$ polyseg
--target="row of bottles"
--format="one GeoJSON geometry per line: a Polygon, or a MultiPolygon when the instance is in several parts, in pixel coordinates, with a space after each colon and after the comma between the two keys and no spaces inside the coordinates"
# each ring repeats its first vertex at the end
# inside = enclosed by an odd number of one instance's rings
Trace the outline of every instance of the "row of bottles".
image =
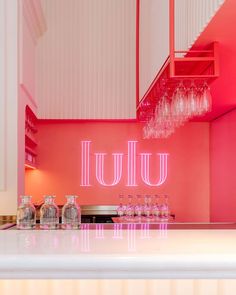
{"type": "Polygon", "coordinates": [[[150,196],[152,195],[137,195],[136,198],[132,195],[128,195],[125,202],[125,195],[119,195],[120,204],[117,208],[117,213],[121,220],[136,221],[143,221],[147,220],[154,221],[165,221],[169,220],[170,216],[169,197],[167,194],[162,196],[158,195],[150,196]],[[144,202],[141,202],[143,198],[144,202]]]}
{"type": "MultiPolygon", "coordinates": [[[[40,229],[57,229],[59,225],[59,209],[55,202],[55,196],[44,196],[44,203],[40,209],[40,229]]],[[[36,224],[36,210],[31,200],[33,198],[30,196],[21,196],[20,200],[20,204],[17,211],[17,229],[33,229],[36,224]]],[[[81,213],[80,206],[76,203],[77,196],[71,195],[66,195],[67,200],[66,204],[62,207],[62,229],[78,229],[81,223],[81,213]]]]}

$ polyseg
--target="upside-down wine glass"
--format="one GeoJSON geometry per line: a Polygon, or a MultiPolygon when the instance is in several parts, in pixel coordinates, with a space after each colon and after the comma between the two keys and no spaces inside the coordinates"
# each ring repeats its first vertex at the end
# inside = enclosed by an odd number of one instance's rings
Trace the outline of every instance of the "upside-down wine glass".
{"type": "Polygon", "coordinates": [[[120,194],[119,197],[119,205],[116,210],[118,215],[120,219],[121,221],[125,215],[125,211],[126,209],[124,203],[123,205],[124,199],[124,195],[120,194]]]}
{"type": "Polygon", "coordinates": [[[160,197],[159,195],[155,195],[155,201],[153,205],[152,206],[152,214],[155,220],[158,221],[159,221],[160,212],[160,208],[159,203],[160,197]]]}
{"type": "Polygon", "coordinates": [[[160,207],[160,215],[161,221],[168,221],[169,217],[169,199],[168,195],[164,195],[164,201],[162,205],[160,207]]]}
{"type": "Polygon", "coordinates": [[[144,199],[145,204],[144,207],[144,214],[146,221],[150,221],[150,220],[152,216],[152,211],[151,200],[152,200],[150,195],[146,195],[144,199]]]}
{"type": "Polygon", "coordinates": [[[137,198],[137,203],[134,208],[134,212],[136,217],[134,218],[137,219],[137,221],[141,221],[143,211],[143,207],[141,203],[141,201],[142,195],[138,195],[136,196],[137,198]]]}
{"type": "Polygon", "coordinates": [[[129,221],[133,221],[134,213],[134,207],[132,203],[133,197],[132,195],[128,195],[128,203],[126,209],[126,219],[129,221]]]}

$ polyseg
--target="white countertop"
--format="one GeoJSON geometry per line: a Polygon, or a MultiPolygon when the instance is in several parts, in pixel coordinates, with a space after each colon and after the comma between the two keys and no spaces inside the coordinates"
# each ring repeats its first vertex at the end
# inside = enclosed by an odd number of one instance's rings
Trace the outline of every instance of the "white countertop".
{"type": "Polygon", "coordinates": [[[0,278],[97,278],[141,278],[145,279],[152,278],[236,278],[236,230],[168,230],[162,229],[150,230],[146,224],[139,230],[135,230],[132,224],[127,230],[120,229],[120,225],[115,224],[113,230],[104,230],[103,226],[99,225],[93,230],[85,228],[80,230],[65,231],[61,230],[49,231],[30,231],[10,230],[0,231],[0,278]]]}

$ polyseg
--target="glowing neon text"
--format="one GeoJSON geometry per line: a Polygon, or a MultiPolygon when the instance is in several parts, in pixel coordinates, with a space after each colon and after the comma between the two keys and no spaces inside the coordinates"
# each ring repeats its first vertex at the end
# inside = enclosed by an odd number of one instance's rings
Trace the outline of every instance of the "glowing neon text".
{"type": "MultiPolygon", "coordinates": [[[[137,157],[140,157],[141,178],[144,183],[149,186],[154,186],[156,187],[161,185],[165,182],[167,178],[168,162],[169,153],[156,153],[159,158],[159,179],[155,183],[151,182],[150,177],[150,161],[152,154],[150,153],[141,153],[137,154],[137,141],[128,141],[127,171],[127,186],[132,187],[137,186],[137,157]]],[[[104,178],[105,162],[106,153],[94,153],[95,157],[96,174],[96,178],[97,182],[103,186],[113,186],[118,185],[122,177],[123,167],[123,163],[124,153],[112,153],[113,161],[113,180],[109,183],[106,182],[104,178]]],[[[81,141],[81,186],[91,186],[90,179],[90,160],[91,156],[90,149],[91,141],[81,141]]]]}

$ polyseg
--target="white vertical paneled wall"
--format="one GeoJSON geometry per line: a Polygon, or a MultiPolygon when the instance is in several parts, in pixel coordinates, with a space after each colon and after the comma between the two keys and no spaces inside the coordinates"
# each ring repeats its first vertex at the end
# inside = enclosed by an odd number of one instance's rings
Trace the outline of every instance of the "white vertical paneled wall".
{"type": "Polygon", "coordinates": [[[15,215],[17,204],[17,117],[18,95],[18,46],[17,42],[18,18],[18,0],[0,0],[0,80],[0,215],[15,215]]]}
{"type": "Polygon", "coordinates": [[[176,50],[186,50],[191,47],[196,40],[220,7],[225,0],[175,0],[175,38],[176,36],[175,44],[176,50]]]}
{"type": "Polygon", "coordinates": [[[0,294],[3,295],[15,294],[20,295],[42,294],[47,295],[62,295],[66,294],[75,295],[91,294],[96,295],[144,295],[207,295],[233,295],[236,291],[236,280],[2,280],[0,283],[0,294]]]}
{"type": "Polygon", "coordinates": [[[38,100],[38,114],[40,118],[77,119],[127,119],[136,117],[135,76],[136,71],[135,58],[136,0],[46,0],[42,0],[48,29],[37,45],[37,74],[36,92],[38,100]]]}
{"type": "MultiPolygon", "coordinates": [[[[41,18],[38,13],[40,4],[38,0],[0,0],[0,215],[16,215],[17,199],[18,194],[24,193],[24,170],[25,150],[24,143],[25,139],[24,128],[24,121],[25,105],[28,104],[32,107],[32,103],[22,92],[22,86],[20,89],[19,84],[24,85],[24,89],[34,98],[34,39],[31,39],[33,31],[32,27],[34,18],[39,25],[41,18]],[[34,9],[31,7],[35,3],[34,9]]],[[[43,24],[38,31],[38,38],[45,29],[43,24]]]]}
{"type": "Polygon", "coordinates": [[[140,99],[142,98],[158,72],[163,64],[169,53],[169,0],[140,0],[140,99]]]}
{"type": "MultiPolygon", "coordinates": [[[[6,163],[5,160],[6,156],[5,141],[5,132],[6,124],[5,119],[6,121],[5,114],[6,95],[5,82],[5,77],[6,73],[5,69],[5,65],[6,47],[4,46],[0,46],[0,191],[3,191],[5,188],[5,167],[6,163]]],[[[0,43],[4,45],[5,37],[5,2],[4,0],[0,0],[0,43]]]]}
{"type": "Polygon", "coordinates": [[[35,65],[36,61],[35,57],[36,51],[36,45],[39,39],[46,30],[46,23],[43,14],[41,4],[41,0],[18,0],[19,29],[18,27],[19,41],[18,47],[19,49],[19,64],[18,62],[19,70],[19,85],[18,110],[18,146],[17,144],[18,152],[18,195],[24,194],[25,154],[25,108],[27,104],[37,115],[37,100],[35,94],[35,65]]]}
{"type": "Polygon", "coordinates": [[[41,0],[19,0],[19,18],[20,16],[19,29],[19,65],[20,69],[19,74],[19,82],[24,88],[31,98],[36,104],[35,87],[35,69],[36,60],[35,56],[36,52],[36,45],[39,39],[43,34],[46,30],[46,23],[44,18],[42,9],[41,4],[41,0]]]}
{"type": "MultiPolygon", "coordinates": [[[[142,98],[154,79],[169,54],[169,0],[140,0],[140,100],[142,98]]],[[[224,0],[175,0],[175,50],[186,50],[191,47],[191,46],[210,21],[222,4],[223,4],[224,0]]]]}
{"type": "MultiPolygon", "coordinates": [[[[187,18],[188,12],[188,2],[190,2],[193,0],[175,0],[175,49],[178,50],[185,50],[189,47],[188,40],[188,30],[190,25],[188,22],[188,16],[187,18]]],[[[204,1],[208,1],[210,0],[206,0],[204,1]]]]}

